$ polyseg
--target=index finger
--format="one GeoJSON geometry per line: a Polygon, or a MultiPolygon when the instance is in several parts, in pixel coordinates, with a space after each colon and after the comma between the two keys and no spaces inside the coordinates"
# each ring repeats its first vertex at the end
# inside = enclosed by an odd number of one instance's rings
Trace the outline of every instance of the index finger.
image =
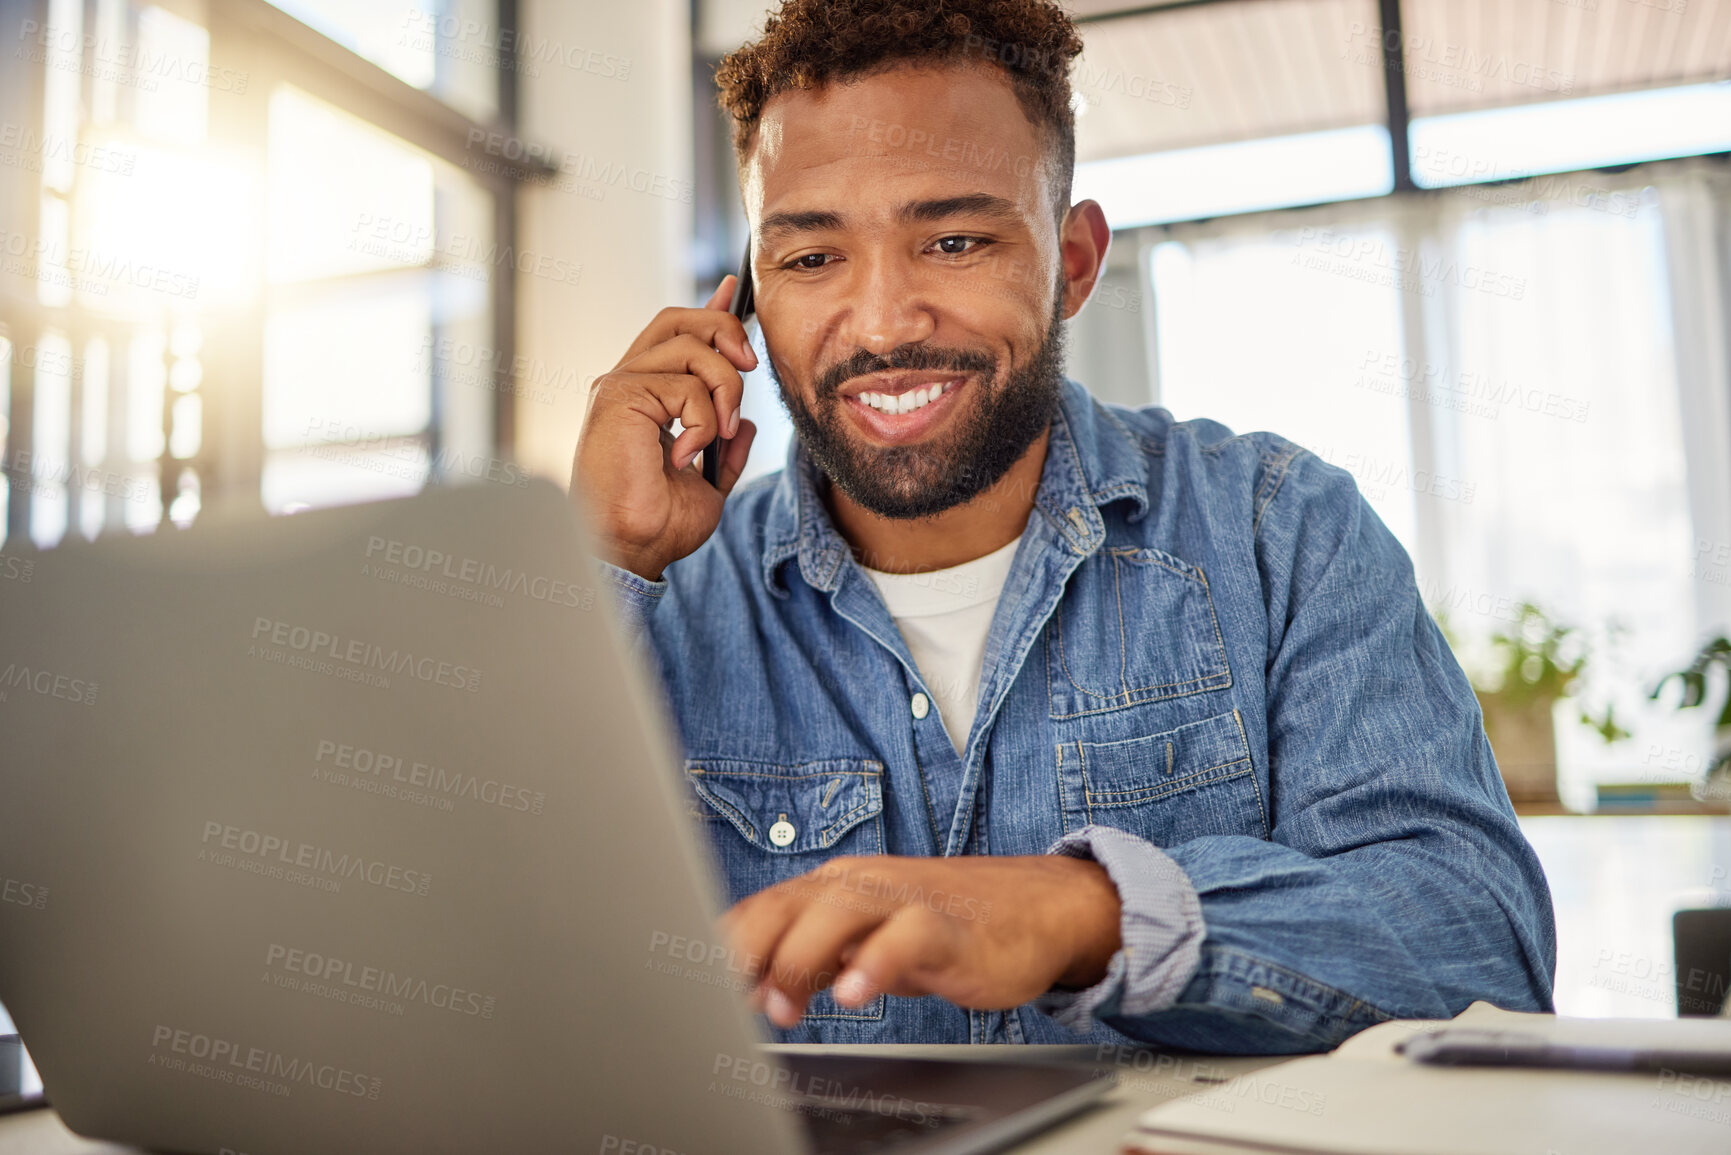
{"type": "Polygon", "coordinates": [[[737,279],[735,274],[727,274],[722,280],[703,307],[709,309],[728,309],[731,303],[733,290],[729,282],[737,279]]]}
{"type": "Polygon", "coordinates": [[[786,901],[787,894],[773,886],[743,897],[719,916],[718,927],[736,954],[747,960],[747,977],[755,981],[765,973],[771,953],[798,913],[798,903],[786,901]]]}
{"type": "Polygon", "coordinates": [[[615,367],[619,368],[651,348],[681,334],[689,333],[722,352],[738,369],[747,370],[757,367],[757,357],[750,345],[743,322],[728,312],[736,276],[728,274],[703,308],[669,307],[662,309],[638,335],[615,367]]]}

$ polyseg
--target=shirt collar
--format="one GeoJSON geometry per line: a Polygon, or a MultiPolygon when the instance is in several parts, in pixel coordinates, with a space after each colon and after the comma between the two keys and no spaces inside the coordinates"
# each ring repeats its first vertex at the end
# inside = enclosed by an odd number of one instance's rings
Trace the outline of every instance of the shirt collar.
{"type": "MultiPolygon", "coordinates": [[[[1034,516],[1046,516],[1066,546],[1083,555],[1094,552],[1106,538],[1100,506],[1127,497],[1137,507],[1128,520],[1138,520],[1148,512],[1148,460],[1136,435],[1078,384],[1067,378],[1061,382],[1058,413],[1053,422],[1041,481],[1035,496],[1034,516]]],[[[762,559],[763,578],[772,595],[786,596],[777,583],[780,564],[797,557],[802,578],[817,590],[834,591],[852,551],[833,523],[819,493],[819,473],[797,436],[793,436],[767,511],[762,559]]]]}

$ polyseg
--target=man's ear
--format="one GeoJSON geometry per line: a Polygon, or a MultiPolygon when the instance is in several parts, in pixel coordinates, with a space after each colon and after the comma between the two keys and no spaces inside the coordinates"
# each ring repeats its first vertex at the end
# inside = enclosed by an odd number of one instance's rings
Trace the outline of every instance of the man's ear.
{"type": "Polygon", "coordinates": [[[1111,230],[1101,206],[1095,200],[1084,200],[1071,206],[1067,212],[1060,230],[1060,254],[1063,267],[1065,294],[1063,317],[1067,320],[1075,315],[1090,296],[1104,265],[1111,239],[1111,230]]]}

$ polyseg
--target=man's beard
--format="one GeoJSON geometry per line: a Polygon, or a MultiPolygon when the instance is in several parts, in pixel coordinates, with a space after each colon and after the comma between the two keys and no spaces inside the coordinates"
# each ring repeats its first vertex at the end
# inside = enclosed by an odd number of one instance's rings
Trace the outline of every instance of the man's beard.
{"type": "Polygon", "coordinates": [[[988,352],[912,344],[900,346],[881,357],[863,349],[817,376],[814,408],[783,384],[770,357],[769,368],[799,438],[822,473],[855,503],[879,516],[901,519],[927,517],[966,503],[997,482],[1049,426],[1057,411],[1064,359],[1063,296],[1061,283],[1046,333],[1029,361],[1008,373],[1000,385],[998,359],[988,352]],[[950,370],[978,375],[969,387],[982,393],[971,411],[936,439],[913,445],[878,448],[863,443],[849,433],[837,389],[858,376],[892,370],[950,370]]]}

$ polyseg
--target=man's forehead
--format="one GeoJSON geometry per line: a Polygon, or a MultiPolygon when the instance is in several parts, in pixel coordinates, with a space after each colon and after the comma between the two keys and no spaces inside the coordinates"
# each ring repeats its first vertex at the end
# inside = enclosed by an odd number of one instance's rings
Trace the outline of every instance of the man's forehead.
{"type": "Polygon", "coordinates": [[[778,202],[809,193],[847,188],[864,179],[896,186],[895,203],[915,197],[984,190],[1038,208],[1042,156],[1040,134],[1021,107],[1006,77],[998,68],[961,66],[901,66],[869,77],[780,94],[766,104],[743,175],[747,212],[755,220],[778,202]]]}

